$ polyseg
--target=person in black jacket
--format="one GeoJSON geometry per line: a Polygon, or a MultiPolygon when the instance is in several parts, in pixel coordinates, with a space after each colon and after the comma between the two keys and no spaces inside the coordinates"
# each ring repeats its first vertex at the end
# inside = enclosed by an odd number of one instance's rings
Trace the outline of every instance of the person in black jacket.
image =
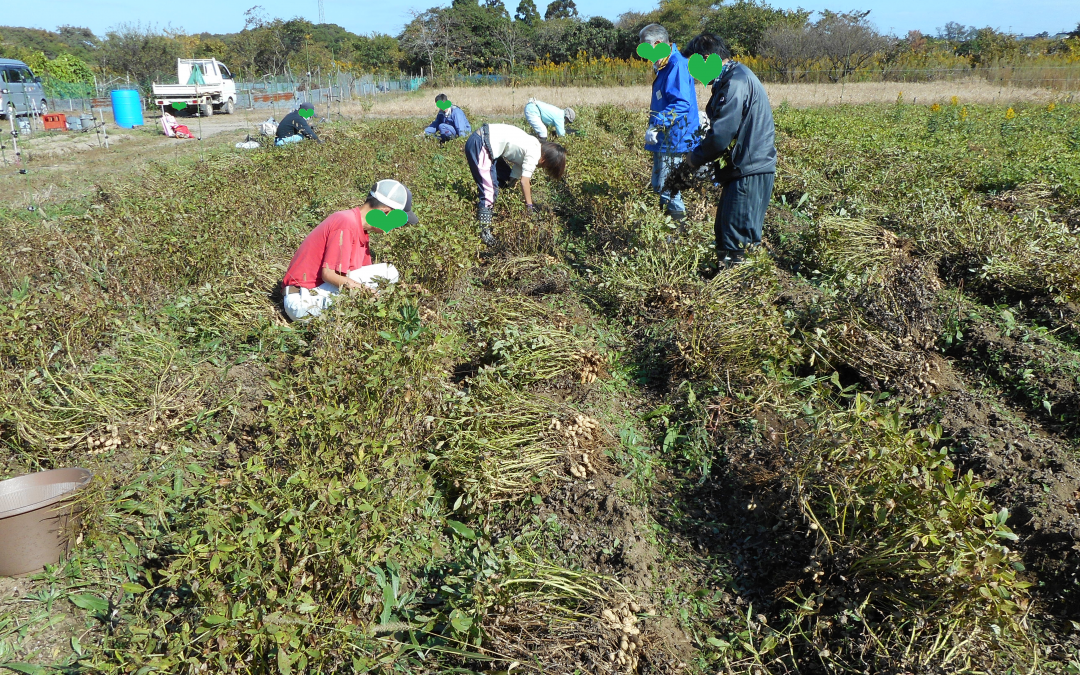
{"type": "Polygon", "coordinates": [[[776,161],[775,128],[770,105],[765,89],[754,73],[746,66],[733,60],[723,40],[716,35],[705,33],[693,38],[682,52],[686,58],[698,53],[706,58],[715,53],[725,60],[722,72],[713,84],[711,98],[705,111],[712,123],[702,142],[686,158],[687,169],[692,171],[710,162],[719,161],[714,177],[723,188],[715,222],[716,248],[721,267],[741,261],[746,250],[760,244],[764,219],[774,184],[776,161]]]}
{"type": "Polygon", "coordinates": [[[280,146],[301,141],[307,138],[322,143],[307,121],[314,113],[314,105],[306,101],[296,110],[286,115],[277,126],[275,145],[280,146]]]}

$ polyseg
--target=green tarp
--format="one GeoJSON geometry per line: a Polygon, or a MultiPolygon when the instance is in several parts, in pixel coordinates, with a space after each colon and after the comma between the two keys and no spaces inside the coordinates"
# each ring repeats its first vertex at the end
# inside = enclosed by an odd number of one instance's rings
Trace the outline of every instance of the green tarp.
{"type": "Polygon", "coordinates": [[[201,65],[192,64],[191,74],[187,83],[189,85],[206,85],[201,65]]]}

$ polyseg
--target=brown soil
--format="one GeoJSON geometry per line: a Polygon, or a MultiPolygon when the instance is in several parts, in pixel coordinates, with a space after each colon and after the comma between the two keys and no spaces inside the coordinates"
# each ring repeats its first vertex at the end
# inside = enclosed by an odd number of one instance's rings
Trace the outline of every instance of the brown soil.
{"type": "MultiPolygon", "coordinates": [[[[1022,537],[1016,546],[1023,552],[1025,564],[1041,583],[1036,595],[1049,615],[1075,620],[1080,618],[1080,459],[1073,440],[1058,433],[1069,427],[1015,396],[1005,398],[991,389],[982,389],[978,380],[994,353],[1020,365],[1032,358],[1036,345],[1020,342],[1004,335],[992,324],[981,324],[966,332],[957,363],[963,370],[949,369],[948,387],[924,408],[928,421],[938,420],[949,437],[961,470],[970,469],[990,484],[991,498],[1010,511],[1009,525],[1022,537]]],[[[1078,384],[1064,377],[1042,374],[1044,386],[1076,406],[1078,384]]]]}
{"type": "Polygon", "coordinates": [[[1080,384],[1077,373],[1080,369],[1080,364],[1051,342],[1032,332],[1024,331],[1022,337],[1004,334],[998,326],[988,323],[980,323],[968,329],[957,351],[964,364],[971,369],[984,372],[992,378],[1013,389],[1012,396],[1018,408],[1025,409],[1028,416],[1038,417],[1049,429],[1074,436],[1080,424],[1080,384]],[[1041,405],[1043,396],[1052,404],[1049,412],[1041,405]]]}

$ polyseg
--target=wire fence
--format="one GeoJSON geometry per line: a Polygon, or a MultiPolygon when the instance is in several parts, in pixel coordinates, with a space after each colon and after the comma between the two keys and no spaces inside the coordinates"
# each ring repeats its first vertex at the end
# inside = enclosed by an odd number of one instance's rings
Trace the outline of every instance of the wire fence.
{"type": "MultiPolygon", "coordinates": [[[[280,78],[266,78],[256,81],[236,81],[235,107],[239,109],[269,109],[277,114],[279,108],[291,110],[300,103],[327,104],[355,101],[384,94],[417,91],[427,80],[421,77],[390,78],[373,75],[354,76],[342,73],[328,77],[288,80],[280,78]]],[[[111,108],[110,92],[117,89],[135,89],[141,92],[145,108],[153,108],[150,90],[121,80],[92,84],[73,84],[54,82],[45,84],[45,91],[50,110],[61,112],[86,112],[93,110],[111,108]]]]}

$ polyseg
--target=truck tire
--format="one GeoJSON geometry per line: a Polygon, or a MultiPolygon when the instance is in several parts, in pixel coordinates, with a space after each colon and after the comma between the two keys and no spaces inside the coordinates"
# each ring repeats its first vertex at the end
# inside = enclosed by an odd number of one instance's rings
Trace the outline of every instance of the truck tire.
{"type": "Polygon", "coordinates": [[[235,108],[234,101],[230,97],[222,107],[222,113],[230,115],[234,113],[235,108]]]}
{"type": "Polygon", "coordinates": [[[212,102],[208,102],[200,106],[201,114],[206,117],[211,117],[214,111],[212,102]]]}

